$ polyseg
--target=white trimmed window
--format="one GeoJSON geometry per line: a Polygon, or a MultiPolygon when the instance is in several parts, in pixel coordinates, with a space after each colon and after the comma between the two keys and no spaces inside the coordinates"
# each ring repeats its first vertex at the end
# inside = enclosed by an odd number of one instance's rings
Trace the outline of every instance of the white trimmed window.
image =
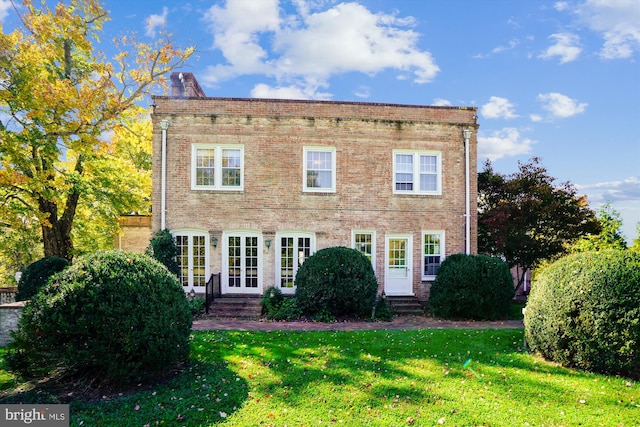
{"type": "Polygon", "coordinates": [[[397,194],[438,195],[442,195],[442,157],[441,152],[431,151],[420,151],[394,150],[393,155],[394,161],[393,165],[394,183],[393,193],[397,194]]]}
{"type": "Polygon", "coordinates": [[[304,147],[303,152],[304,161],[303,170],[303,192],[336,192],[336,149],[332,147],[304,147]]]}
{"type": "Polygon", "coordinates": [[[194,190],[221,190],[242,191],[244,183],[243,174],[244,176],[244,147],[240,145],[192,144],[191,188],[194,190]]]}
{"type": "Polygon", "coordinates": [[[357,250],[364,254],[371,262],[375,273],[376,259],[376,254],[375,250],[376,246],[376,236],[375,231],[369,230],[352,230],[352,248],[357,250]]]}
{"type": "Polygon", "coordinates": [[[433,231],[429,230],[427,231],[423,231],[422,242],[422,280],[435,280],[439,267],[444,259],[445,249],[445,232],[442,230],[433,231]]]}

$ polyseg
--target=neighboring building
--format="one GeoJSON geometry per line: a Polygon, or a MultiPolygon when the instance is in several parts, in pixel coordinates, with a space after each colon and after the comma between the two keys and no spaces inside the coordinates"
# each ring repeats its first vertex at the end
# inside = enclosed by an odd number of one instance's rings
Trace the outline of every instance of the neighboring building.
{"type": "Polygon", "coordinates": [[[429,289],[441,262],[448,254],[477,251],[477,178],[476,108],[420,106],[350,102],[217,98],[206,98],[191,73],[172,74],[172,97],[154,97],[153,131],[153,231],[167,227],[177,239],[184,290],[201,293],[210,274],[221,272],[221,293],[259,295],[273,284],[286,293],[295,293],[294,277],[303,261],[319,249],[334,246],[356,247],[370,258],[382,293],[428,299],[429,289]]]}
{"type": "Polygon", "coordinates": [[[151,220],[151,216],[145,215],[126,215],[119,218],[120,233],[114,235],[114,248],[120,250],[138,252],[144,253],[149,245],[152,235],[151,220]]]}

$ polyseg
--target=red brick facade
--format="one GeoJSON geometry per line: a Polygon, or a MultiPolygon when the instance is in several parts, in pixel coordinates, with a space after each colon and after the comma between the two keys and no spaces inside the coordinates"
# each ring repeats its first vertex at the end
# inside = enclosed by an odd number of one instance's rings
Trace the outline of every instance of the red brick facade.
{"type": "Polygon", "coordinates": [[[423,300],[428,298],[429,282],[424,275],[423,232],[433,230],[444,231],[444,256],[465,251],[465,146],[462,129],[473,130],[469,145],[471,234],[470,251],[475,254],[477,246],[477,182],[476,107],[436,107],[343,102],[243,99],[155,97],[153,120],[153,231],[161,228],[162,170],[162,120],[169,120],[166,132],[166,199],[165,224],[174,234],[200,237],[195,243],[186,238],[182,242],[185,256],[193,243],[192,254],[204,251],[188,268],[184,257],[186,286],[202,284],[201,276],[222,272],[222,283],[229,283],[230,276],[255,278],[250,288],[223,287],[223,292],[261,293],[270,286],[279,285],[287,266],[281,257],[285,255],[286,238],[310,237],[311,252],[330,246],[353,246],[353,230],[364,230],[374,235],[375,269],[381,292],[386,289],[387,265],[395,243],[388,238],[405,237],[411,242],[407,268],[411,283],[411,293],[423,300]],[[192,189],[192,144],[222,145],[242,148],[242,189],[238,191],[192,189]],[[394,149],[410,153],[437,153],[440,157],[441,194],[432,195],[394,194],[394,149]],[[303,176],[305,149],[329,150],[335,157],[335,190],[323,192],[305,192],[303,176]],[[188,274],[200,277],[189,285],[188,274]],[[228,258],[232,252],[248,259],[228,258]],[[243,247],[232,248],[240,240],[243,247]]]}

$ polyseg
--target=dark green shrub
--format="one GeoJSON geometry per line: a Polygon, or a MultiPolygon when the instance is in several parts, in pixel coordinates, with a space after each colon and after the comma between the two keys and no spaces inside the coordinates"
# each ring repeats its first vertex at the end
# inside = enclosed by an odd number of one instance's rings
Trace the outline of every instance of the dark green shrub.
{"type": "Polygon", "coordinates": [[[188,303],[190,311],[193,316],[198,316],[202,314],[205,310],[206,303],[206,299],[203,297],[196,297],[192,299],[188,299],[188,303]]]}
{"type": "Polygon", "coordinates": [[[531,349],[548,359],[564,365],[589,371],[629,376],[638,379],[640,375],[640,252],[607,250],[609,251],[580,253],[562,258],[541,271],[533,286],[527,302],[524,319],[526,341],[531,349]]]}
{"type": "Polygon", "coordinates": [[[26,301],[33,297],[42,288],[46,285],[50,277],[56,273],[63,270],[70,265],[69,261],[63,258],[55,257],[45,257],[31,264],[24,270],[18,283],[18,287],[16,295],[16,301],[26,301]]]}
{"type": "Polygon", "coordinates": [[[390,321],[393,317],[393,310],[387,299],[384,293],[376,299],[374,306],[375,306],[372,317],[372,321],[374,319],[385,321],[390,321]]]}
{"type": "Polygon", "coordinates": [[[271,320],[290,320],[299,318],[303,315],[297,304],[297,301],[295,297],[287,297],[283,295],[280,289],[271,286],[265,293],[261,300],[262,310],[262,314],[271,320]]]}
{"type": "Polygon", "coordinates": [[[355,316],[359,317],[370,316],[373,305],[375,301],[378,285],[371,263],[362,253],[354,249],[343,247],[331,247],[319,251],[307,259],[298,271],[295,280],[298,305],[304,314],[313,318],[316,314],[339,316],[355,316]]]}
{"type": "Polygon", "coordinates": [[[505,319],[509,317],[514,291],[513,279],[507,264],[501,259],[484,255],[475,255],[455,254],[446,258],[441,265],[430,291],[429,305],[433,314],[446,318],[459,318],[483,320],[505,319]]]}
{"type": "Polygon", "coordinates": [[[118,251],[103,251],[80,258],[70,267],[54,276],[50,281],[26,306],[15,332],[7,359],[11,369],[24,376],[39,377],[60,369],[68,373],[81,375],[86,378],[100,382],[128,383],[154,377],[189,357],[189,338],[192,318],[184,291],[177,281],[162,265],[145,255],[118,251]]]}
{"type": "Polygon", "coordinates": [[[156,232],[152,237],[146,251],[147,254],[161,263],[172,273],[179,277],[179,266],[176,259],[179,251],[174,236],[169,232],[171,231],[165,229],[156,232]]]}

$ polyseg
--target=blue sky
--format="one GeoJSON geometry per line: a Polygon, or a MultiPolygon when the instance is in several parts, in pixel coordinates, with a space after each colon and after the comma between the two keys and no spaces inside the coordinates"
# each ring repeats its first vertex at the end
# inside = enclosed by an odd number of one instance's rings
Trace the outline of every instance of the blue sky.
{"type": "MultiPolygon", "coordinates": [[[[629,244],[635,237],[640,214],[640,0],[515,1],[511,0],[200,0],[182,1],[104,0],[112,20],[104,28],[109,36],[135,30],[141,39],[153,40],[164,30],[172,32],[178,45],[197,45],[197,54],[182,71],[193,72],[208,96],[294,98],[432,105],[476,106],[479,110],[479,169],[488,157],[499,173],[515,173],[518,164],[536,155],[558,182],[571,181],[596,210],[607,200],[623,216],[623,231],[629,244]]],[[[0,20],[8,27],[15,18],[7,0],[0,0],[0,20]]]]}

